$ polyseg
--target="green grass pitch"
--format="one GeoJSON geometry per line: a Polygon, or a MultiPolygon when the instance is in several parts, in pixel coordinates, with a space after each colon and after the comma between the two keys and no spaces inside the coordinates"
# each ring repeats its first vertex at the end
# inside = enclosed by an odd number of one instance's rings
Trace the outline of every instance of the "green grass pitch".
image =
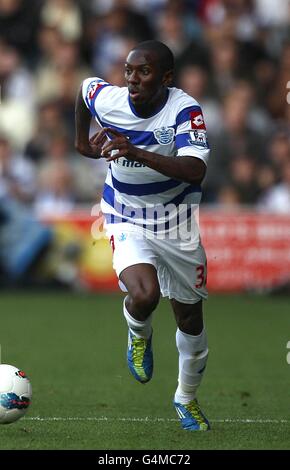
{"type": "Polygon", "coordinates": [[[290,402],[289,398],[290,368],[286,360],[287,351],[286,346],[290,339],[289,298],[244,296],[211,296],[205,306],[205,317],[208,333],[210,352],[207,369],[199,394],[199,400],[212,425],[212,430],[207,433],[186,432],[180,428],[172,403],[177,377],[177,353],[175,343],[175,325],[168,301],[162,300],[154,316],[154,349],[155,369],[152,381],[145,385],[136,382],[127,369],[126,362],[127,329],[122,314],[122,297],[118,295],[93,295],[62,293],[2,293],[0,299],[2,362],[15,365],[29,374],[33,388],[33,402],[26,417],[13,424],[0,426],[0,449],[153,449],[157,450],[208,449],[290,449],[290,402]]]}

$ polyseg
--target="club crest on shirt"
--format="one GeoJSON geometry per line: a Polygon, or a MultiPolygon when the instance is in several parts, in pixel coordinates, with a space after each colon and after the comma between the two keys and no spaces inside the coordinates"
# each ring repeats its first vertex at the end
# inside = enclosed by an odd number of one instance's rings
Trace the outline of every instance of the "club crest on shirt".
{"type": "Polygon", "coordinates": [[[160,145],[167,145],[172,143],[174,138],[175,133],[174,128],[170,127],[162,127],[154,130],[154,135],[156,139],[160,145]]]}

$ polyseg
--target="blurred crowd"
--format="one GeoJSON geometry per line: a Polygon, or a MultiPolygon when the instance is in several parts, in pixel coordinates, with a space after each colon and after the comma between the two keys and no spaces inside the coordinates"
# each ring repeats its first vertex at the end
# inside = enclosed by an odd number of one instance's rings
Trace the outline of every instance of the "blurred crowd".
{"type": "Polygon", "coordinates": [[[128,51],[138,42],[154,38],[162,41],[173,50],[176,60],[176,72],[174,85],[183,89],[200,103],[204,111],[212,154],[207,176],[204,186],[204,202],[231,207],[244,204],[278,212],[290,213],[290,0],[0,0],[0,78],[1,94],[0,117],[0,199],[7,198],[20,202],[33,210],[36,215],[65,214],[81,204],[91,207],[100,196],[107,164],[102,160],[96,161],[79,156],[74,149],[74,106],[76,94],[83,79],[90,76],[99,76],[113,84],[124,86],[123,64],[128,51]]]}

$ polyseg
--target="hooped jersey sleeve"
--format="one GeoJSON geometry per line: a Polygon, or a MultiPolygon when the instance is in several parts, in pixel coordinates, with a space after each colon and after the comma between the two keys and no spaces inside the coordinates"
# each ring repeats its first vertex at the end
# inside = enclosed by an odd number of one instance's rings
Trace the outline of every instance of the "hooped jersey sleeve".
{"type": "Polygon", "coordinates": [[[95,106],[95,102],[98,95],[103,88],[111,85],[103,80],[103,79],[96,77],[91,77],[84,80],[82,86],[82,95],[85,103],[88,108],[91,112],[92,116],[96,117],[98,120],[98,116],[96,112],[95,106]]]}
{"type": "Polygon", "coordinates": [[[177,156],[193,156],[202,159],[207,164],[209,157],[210,150],[207,137],[205,122],[201,108],[195,100],[192,100],[192,105],[188,101],[185,106],[178,114],[176,118],[176,140],[177,156]]]}

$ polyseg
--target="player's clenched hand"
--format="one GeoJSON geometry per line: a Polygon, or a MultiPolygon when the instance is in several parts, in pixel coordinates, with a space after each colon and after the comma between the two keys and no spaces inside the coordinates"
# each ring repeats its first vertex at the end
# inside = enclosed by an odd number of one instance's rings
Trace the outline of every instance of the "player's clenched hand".
{"type": "Polygon", "coordinates": [[[105,135],[112,140],[106,140],[102,147],[101,154],[102,157],[106,158],[107,161],[111,161],[124,156],[128,157],[133,156],[135,148],[124,135],[114,129],[108,128],[103,128],[98,134],[94,140],[94,144],[98,145],[105,135]],[[115,150],[118,150],[112,156],[111,152],[115,150]]]}

